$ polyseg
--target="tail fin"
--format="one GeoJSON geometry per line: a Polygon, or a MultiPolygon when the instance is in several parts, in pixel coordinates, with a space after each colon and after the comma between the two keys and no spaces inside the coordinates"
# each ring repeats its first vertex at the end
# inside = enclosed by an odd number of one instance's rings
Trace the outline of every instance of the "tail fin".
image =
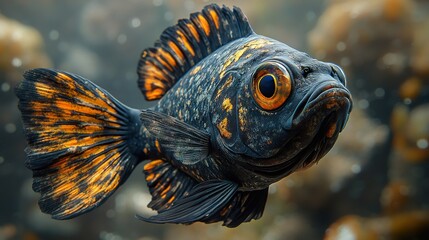
{"type": "Polygon", "coordinates": [[[23,82],[16,89],[26,136],[28,142],[26,166],[33,171],[33,190],[42,194],[39,204],[42,211],[51,215],[56,219],[69,219],[89,211],[103,203],[127,178],[136,164],[136,159],[132,156],[128,142],[136,132],[138,112],[125,106],[106,92],[88,80],[72,74],[45,69],[35,69],[25,73],[23,82]]]}

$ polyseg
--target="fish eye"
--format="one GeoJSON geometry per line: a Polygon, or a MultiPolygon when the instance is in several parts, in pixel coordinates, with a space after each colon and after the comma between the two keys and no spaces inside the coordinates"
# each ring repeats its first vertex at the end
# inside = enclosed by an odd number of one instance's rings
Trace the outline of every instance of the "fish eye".
{"type": "Polygon", "coordinates": [[[256,102],[262,109],[270,111],[275,110],[282,106],[286,101],[290,95],[292,86],[290,74],[283,65],[273,62],[267,62],[258,67],[258,68],[253,75],[252,88],[253,97],[256,102]]]}

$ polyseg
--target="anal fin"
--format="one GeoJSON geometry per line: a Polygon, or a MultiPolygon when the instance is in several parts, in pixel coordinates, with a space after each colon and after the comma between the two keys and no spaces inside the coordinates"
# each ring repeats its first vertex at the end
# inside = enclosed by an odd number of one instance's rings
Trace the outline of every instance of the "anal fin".
{"type": "MultiPolygon", "coordinates": [[[[242,223],[251,221],[253,219],[258,219],[262,216],[265,206],[268,194],[268,188],[260,190],[247,192],[237,192],[230,204],[226,207],[220,213],[224,216],[218,216],[224,221],[223,225],[231,228],[236,227],[242,223]]],[[[214,218],[213,220],[219,221],[214,218]]]]}
{"type": "Polygon", "coordinates": [[[148,217],[136,216],[141,220],[153,223],[177,223],[188,224],[199,221],[205,222],[220,211],[232,198],[237,191],[238,185],[232,182],[224,180],[209,180],[198,184],[192,188],[189,194],[177,200],[169,208],[158,211],[158,215],[148,217]]]}
{"type": "Polygon", "coordinates": [[[198,183],[187,175],[179,170],[180,169],[175,168],[169,163],[160,159],[156,160],[153,160],[145,164],[144,169],[144,173],[146,177],[147,185],[152,196],[152,200],[147,206],[157,211],[164,210],[170,207],[176,200],[181,198],[185,195],[189,194],[189,191],[198,183]]]}

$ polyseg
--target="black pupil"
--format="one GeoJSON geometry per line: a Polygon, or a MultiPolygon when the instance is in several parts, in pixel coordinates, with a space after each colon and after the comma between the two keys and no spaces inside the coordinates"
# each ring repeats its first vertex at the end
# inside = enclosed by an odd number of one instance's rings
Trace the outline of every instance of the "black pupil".
{"type": "Polygon", "coordinates": [[[275,92],[275,80],[273,76],[271,75],[267,75],[263,76],[259,83],[259,87],[260,91],[265,97],[269,98],[273,96],[275,92]]]}

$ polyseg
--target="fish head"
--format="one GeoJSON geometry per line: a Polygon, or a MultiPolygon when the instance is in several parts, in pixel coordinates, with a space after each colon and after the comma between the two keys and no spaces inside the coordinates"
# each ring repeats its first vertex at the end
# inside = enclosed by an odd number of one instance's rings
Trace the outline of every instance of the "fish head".
{"type": "Polygon", "coordinates": [[[319,61],[302,52],[296,50],[284,44],[268,38],[264,38],[266,43],[261,47],[242,54],[243,59],[237,61],[223,74],[223,78],[213,99],[212,122],[215,127],[216,140],[224,151],[235,159],[257,170],[284,176],[297,169],[310,166],[315,163],[331,149],[339,134],[344,128],[352,108],[352,100],[350,92],[346,87],[346,78],[340,67],[334,64],[319,61]]]}

